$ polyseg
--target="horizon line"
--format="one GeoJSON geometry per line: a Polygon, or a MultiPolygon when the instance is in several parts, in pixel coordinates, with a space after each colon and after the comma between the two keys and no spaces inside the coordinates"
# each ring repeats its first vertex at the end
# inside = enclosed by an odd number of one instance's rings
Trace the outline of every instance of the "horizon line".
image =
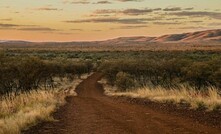
{"type": "Polygon", "coordinates": [[[210,29],[206,30],[197,30],[193,32],[186,32],[171,34],[164,34],[157,36],[150,36],[144,35],[128,36],[118,36],[110,38],[94,40],[78,40],[62,41],[51,40],[43,41],[31,40],[15,39],[0,39],[0,43],[3,42],[14,42],[12,41],[19,42],[23,42],[38,43],[62,43],[77,42],[89,42],[104,41],[116,39],[121,38],[139,37],[154,37],[152,38],[160,37],[168,35],[175,35],[182,34],[193,33],[206,31],[221,30],[221,29],[210,29]]]}

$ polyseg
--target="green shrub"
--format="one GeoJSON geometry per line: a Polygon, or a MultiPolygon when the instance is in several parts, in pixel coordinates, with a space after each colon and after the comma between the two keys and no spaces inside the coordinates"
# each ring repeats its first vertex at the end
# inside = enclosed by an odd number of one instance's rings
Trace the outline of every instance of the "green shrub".
{"type": "Polygon", "coordinates": [[[135,86],[135,82],[131,75],[127,73],[122,72],[118,72],[120,73],[117,73],[116,78],[116,83],[115,83],[117,87],[121,90],[124,90],[132,88],[135,86]]]}

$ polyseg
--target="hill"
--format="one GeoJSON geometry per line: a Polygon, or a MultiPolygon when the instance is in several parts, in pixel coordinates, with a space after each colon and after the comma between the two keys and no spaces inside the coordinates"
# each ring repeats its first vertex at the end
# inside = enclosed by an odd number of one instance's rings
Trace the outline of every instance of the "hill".
{"type": "Polygon", "coordinates": [[[72,50],[76,51],[86,49],[89,51],[98,50],[135,50],[191,50],[195,49],[200,50],[221,50],[221,29],[215,29],[217,30],[212,30],[200,31],[189,33],[175,34],[165,35],[157,37],[140,36],[130,37],[121,37],[107,40],[99,41],[81,41],[75,42],[77,41],[71,42],[39,42],[17,41],[10,41],[4,40],[0,41],[0,47],[1,49],[10,48],[27,48],[44,49],[46,48],[62,50],[72,50]]]}

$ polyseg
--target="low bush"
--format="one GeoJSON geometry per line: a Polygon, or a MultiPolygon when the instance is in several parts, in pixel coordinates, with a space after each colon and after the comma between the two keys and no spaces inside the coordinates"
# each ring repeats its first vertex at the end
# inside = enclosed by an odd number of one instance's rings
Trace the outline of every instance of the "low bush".
{"type": "Polygon", "coordinates": [[[115,83],[118,88],[123,91],[125,91],[127,89],[133,88],[135,86],[135,82],[131,75],[127,73],[122,72],[118,72],[120,73],[117,73],[116,78],[116,82],[115,83]]]}

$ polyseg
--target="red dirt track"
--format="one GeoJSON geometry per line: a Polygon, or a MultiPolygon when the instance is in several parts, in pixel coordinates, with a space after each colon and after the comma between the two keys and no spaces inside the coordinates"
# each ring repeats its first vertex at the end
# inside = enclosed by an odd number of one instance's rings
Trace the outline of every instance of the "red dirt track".
{"type": "Polygon", "coordinates": [[[24,132],[26,134],[92,134],[199,134],[197,133],[219,134],[221,133],[221,129],[212,127],[208,125],[201,124],[192,119],[181,116],[173,115],[172,113],[168,113],[148,107],[148,105],[144,105],[133,103],[128,102],[130,101],[121,101],[118,99],[108,97],[103,94],[103,89],[102,85],[97,82],[103,76],[99,73],[95,73],[85,80],[77,87],[76,91],[79,95],[75,97],[67,97],[67,104],[59,109],[56,113],[53,114],[54,118],[59,121],[51,122],[44,122],[37,125],[24,132]]]}

